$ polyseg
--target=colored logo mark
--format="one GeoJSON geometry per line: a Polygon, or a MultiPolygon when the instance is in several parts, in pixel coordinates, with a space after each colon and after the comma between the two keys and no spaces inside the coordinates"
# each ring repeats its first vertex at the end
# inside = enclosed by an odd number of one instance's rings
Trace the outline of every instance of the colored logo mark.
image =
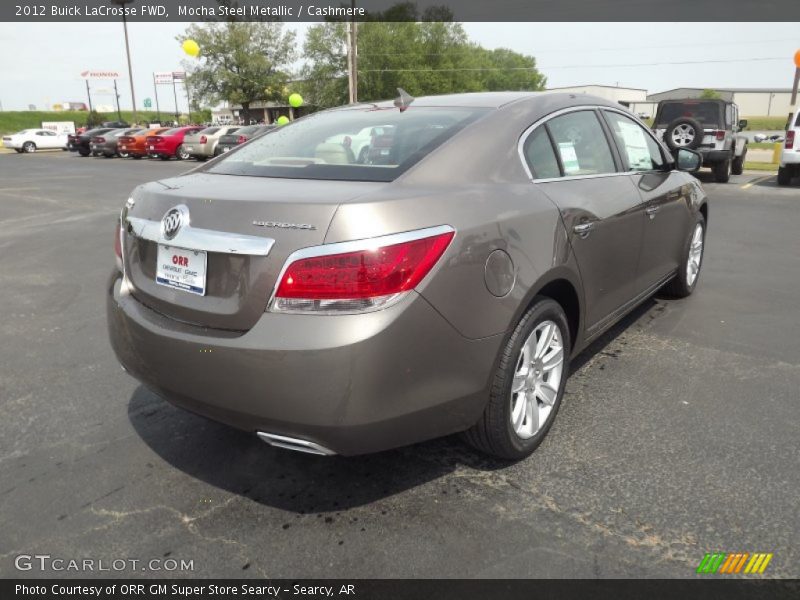
{"type": "Polygon", "coordinates": [[[697,574],[763,574],[772,558],[773,553],[706,553],[696,570],[697,574]]]}

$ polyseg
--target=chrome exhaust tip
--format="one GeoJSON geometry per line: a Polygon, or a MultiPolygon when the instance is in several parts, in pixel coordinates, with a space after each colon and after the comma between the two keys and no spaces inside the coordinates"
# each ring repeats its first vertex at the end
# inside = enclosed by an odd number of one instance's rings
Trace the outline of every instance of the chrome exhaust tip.
{"type": "Polygon", "coordinates": [[[311,441],[258,431],[257,436],[262,440],[274,447],[297,451],[316,455],[331,456],[337,453],[323,446],[311,441]]]}

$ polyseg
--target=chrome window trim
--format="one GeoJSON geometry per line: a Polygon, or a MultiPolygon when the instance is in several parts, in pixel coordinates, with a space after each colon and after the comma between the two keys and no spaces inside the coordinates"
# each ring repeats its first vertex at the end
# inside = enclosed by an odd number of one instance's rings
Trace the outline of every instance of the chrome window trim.
{"type": "MultiPolygon", "coordinates": [[[[597,105],[579,105],[581,106],[568,107],[549,114],[535,122],[523,131],[517,146],[518,154],[528,179],[534,183],[548,183],[552,182],[590,179],[640,174],[644,171],[616,171],[612,173],[607,173],[580,175],[566,175],[562,177],[550,178],[535,178],[524,154],[524,147],[528,138],[538,127],[555,118],[572,112],[606,110],[619,113],[643,125],[637,117],[630,112],[612,107],[597,105]]],[[[613,158],[613,149],[609,148],[612,153],[613,158]]]]}
{"type": "Polygon", "coordinates": [[[177,248],[211,252],[258,256],[267,256],[273,247],[275,240],[271,238],[197,228],[192,227],[188,224],[184,225],[172,239],[167,239],[163,234],[161,221],[154,221],[137,217],[127,216],[128,229],[130,233],[138,238],[177,248]]]}
{"type": "MultiPolygon", "coordinates": [[[[441,225],[399,233],[308,247],[294,251],[286,258],[273,286],[267,306],[267,311],[285,314],[297,313],[310,315],[319,314],[360,314],[373,311],[365,310],[354,312],[327,312],[274,310],[273,307],[278,287],[286,271],[293,262],[302,259],[361,251],[413,241],[446,233],[455,233],[455,228],[448,225],[441,225]]],[[[395,304],[407,295],[408,291],[392,295],[396,296],[388,303],[380,306],[377,311],[395,304]]],[[[422,279],[423,283],[431,274],[432,270],[422,279]]]]}

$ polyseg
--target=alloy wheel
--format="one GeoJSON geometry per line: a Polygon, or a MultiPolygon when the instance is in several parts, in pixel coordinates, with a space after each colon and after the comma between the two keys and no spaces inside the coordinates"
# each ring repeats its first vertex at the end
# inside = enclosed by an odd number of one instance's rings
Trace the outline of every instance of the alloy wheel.
{"type": "Polygon", "coordinates": [[[545,425],[555,403],[560,389],[564,364],[564,341],[559,327],[554,321],[546,320],[536,326],[523,345],[516,363],[512,384],[510,401],[511,405],[510,418],[513,431],[520,439],[530,439],[545,425]]]}
{"type": "Polygon", "coordinates": [[[704,242],[703,235],[703,227],[701,223],[698,223],[695,228],[690,245],[686,268],[686,282],[690,288],[695,282],[699,273],[702,260],[704,242]]]}
{"type": "Polygon", "coordinates": [[[695,128],[685,122],[675,127],[672,132],[671,135],[672,140],[677,147],[685,147],[690,145],[694,141],[696,134],[695,128]]]}

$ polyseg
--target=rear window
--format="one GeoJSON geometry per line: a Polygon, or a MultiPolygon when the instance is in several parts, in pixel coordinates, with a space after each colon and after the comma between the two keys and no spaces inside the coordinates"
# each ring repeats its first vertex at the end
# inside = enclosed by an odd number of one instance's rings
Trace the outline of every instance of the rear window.
{"type": "MultiPolygon", "coordinates": [[[[237,129],[239,130],[234,130],[237,134],[242,135],[247,135],[258,132],[262,128],[256,124],[252,126],[247,126],[237,129]]],[[[229,132],[232,133],[234,132],[229,132]]]]}
{"type": "MultiPolygon", "coordinates": [[[[401,174],[459,131],[488,111],[484,108],[448,107],[412,107],[401,113],[397,108],[347,109],[317,113],[275,130],[243,146],[209,168],[209,172],[222,174],[305,179],[365,181],[392,181],[401,174]],[[358,148],[358,156],[354,150],[354,139],[365,130],[373,132],[365,145],[358,148]]],[[[246,127],[238,131],[244,135],[246,127]]]]}
{"type": "Polygon", "coordinates": [[[218,127],[211,127],[204,129],[197,133],[203,134],[210,135],[214,134],[218,132],[220,128],[218,127]]]}
{"type": "Polygon", "coordinates": [[[656,127],[665,127],[674,120],[683,117],[693,118],[703,125],[707,125],[711,127],[720,127],[722,112],[720,103],[714,102],[704,102],[698,101],[696,102],[666,103],[661,106],[657,118],[656,127]]]}
{"type": "Polygon", "coordinates": [[[163,132],[161,135],[165,136],[169,136],[174,135],[183,131],[183,130],[182,126],[181,128],[175,128],[169,129],[163,132]]]}

